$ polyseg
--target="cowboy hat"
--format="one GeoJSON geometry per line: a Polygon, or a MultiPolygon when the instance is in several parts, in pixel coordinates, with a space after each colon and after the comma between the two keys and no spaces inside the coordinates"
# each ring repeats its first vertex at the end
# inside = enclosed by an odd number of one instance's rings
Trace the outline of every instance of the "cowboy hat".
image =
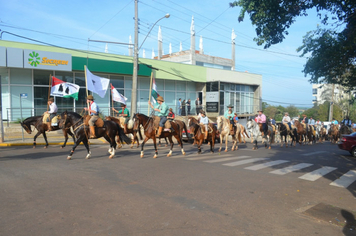
{"type": "Polygon", "coordinates": [[[47,100],[53,102],[54,102],[54,98],[52,97],[51,97],[47,100]]]}
{"type": "Polygon", "coordinates": [[[306,114],[301,115],[304,116],[306,116],[306,114]]]}
{"type": "Polygon", "coordinates": [[[120,107],[126,107],[126,105],[122,103],[121,103],[120,107]]]}
{"type": "Polygon", "coordinates": [[[285,112],[285,115],[289,115],[289,113],[287,112],[285,112]]]}
{"type": "Polygon", "coordinates": [[[87,98],[87,100],[94,100],[94,99],[93,95],[88,95],[87,98]]]}
{"type": "Polygon", "coordinates": [[[263,110],[259,110],[256,112],[263,112],[263,110]]]}
{"type": "Polygon", "coordinates": [[[162,96],[158,96],[156,100],[159,101],[165,102],[164,101],[164,100],[162,96]]]}
{"type": "Polygon", "coordinates": [[[230,104],[231,105],[226,106],[229,108],[233,108],[234,106],[230,104]]]}

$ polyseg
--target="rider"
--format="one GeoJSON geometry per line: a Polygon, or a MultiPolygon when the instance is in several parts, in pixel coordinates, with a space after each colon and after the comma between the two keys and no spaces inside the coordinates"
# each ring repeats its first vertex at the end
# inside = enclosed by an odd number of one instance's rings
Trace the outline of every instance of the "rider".
{"type": "Polygon", "coordinates": [[[125,118],[124,125],[124,133],[127,133],[127,124],[130,119],[130,114],[128,109],[127,108],[126,104],[121,103],[121,110],[118,111],[114,108],[112,108],[112,110],[118,113],[119,113],[119,117],[123,117],[125,118]]]}
{"type": "Polygon", "coordinates": [[[55,103],[54,104],[54,99],[55,98],[51,97],[48,99],[49,111],[47,111],[43,114],[50,114],[50,115],[47,119],[47,121],[48,131],[52,131],[53,129],[51,125],[51,121],[55,116],[58,110],[58,109],[55,103]]]}
{"type": "Polygon", "coordinates": [[[166,121],[167,121],[168,111],[168,107],[164,102],[164,100],[162,96],[158,96],[157,99],[156,98],[158,104],[154,107],[150,101],[148,103],[154,111],[158,111],[159,112],[158,115],[160,118],[159,129],[157,135],[156,133],[156,137],[160,137],[163,128],[166,121]]]}
{"type": "Polygon", "coordinates": [[[309,120],[308,119],[308,124],[311,125],[315,125],[315,121],[311,116],[309,120]]]}
{"type": "Polygon", "coordinates": [[[349,116],[347,116],[342,120],[341,124],[342,123],[348,127],[351,128],[351,123],[352,125],[351,119],[350,121],[349,116]]]}
{"type": "Polygon", "coordinates": [[[203,124],[205,127],[204,139],[206,140],[208,135],[208,126],[209,120],[207,116],[206,115],[205,111],[201,110],[201,113],[200,124],[203,124]]]}
{"type": "Polygon", "coordinates": [[[335,125],[339,124],[338,123],[338,121],[334,119],[333,119],[331,123],[335,125]]]}
{"type": "Polygon", "coordinates": [[[95,122],[99,119],[99,115],[100,111],[98,105],[94,102],[94,98],[93,95],[88,95],[87,98],[87,103],[89,104],[89,108],[84,108],[84,110],[88,111],[91,117],[89,121],[90,135],[89,139],[90,138],[96,138],[95,133],[95,122]]]}
{"type": "Polygon", "coordinates": [[[235,124],[238,123],[238,119],[239,121],[237,113],[234,113],[234,115],[233,120],[235,124]]]}
{"type": "Polygon", "coordinates": [[[169,108],[169,112],[167,118],[168,120],[173,121],[175,117],[175,115],[172,108],[169,108]]]}
{"type": "Polygon", "coordinates": [[[234,128],[233,127],[234,123],[233,116],[234,113],[232,109],[233,107],[233,105],[229,104],[231,105],[227,106],[228,110],[225,111],[224,116],[224,117],[230,121],[230,131],[233,131],[234,128]]]}
{"type": "Polygon", "coordinates": [[[258,113],[257,119],[257,123],[261,123],[262,124],[262,128],[264,133],[265,138],[266,137],[268,129],[268,127],[266,123],[266,116],[264,115],[262,110],[259,110],[258,113]]]}
{"type": "Polygon", "coordinates": [[[285,112],[285,116],[283,117],[282,122],[285,126],[287,123],[291,131],[291,118],[289,117],[289,113],[287,112],[285,112]]]}
{"type": "Polygon", "coordinates": [[[302,123],[304,123],[306,126],[306,131],[308,134],[308,119],[306,115],[306,114],[301,115],[303,116],[302,123]]]}

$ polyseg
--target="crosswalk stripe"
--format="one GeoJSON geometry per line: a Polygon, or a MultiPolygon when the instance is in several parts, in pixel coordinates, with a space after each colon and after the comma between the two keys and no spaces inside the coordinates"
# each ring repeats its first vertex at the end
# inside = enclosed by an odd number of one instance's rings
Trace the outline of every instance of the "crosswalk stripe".
{"type": "Polygon", "coordinates": [[[276,174],[278,175],[282,175],[295,171],[308,167],[314,165],[312,164],[306,163],[303,163],[295,165],[280,169],[269,172],[270,173],[276,174]]]}
{"type": "Polygon", "coordinates": [[[282,160],[275,160],[277,161],[273,161],[265,163],[259,164],[244,168],[244,169],[253,170],[259,170],[264,168],[273,166],[288,162],[290,161],[282,160]]]}
{"type": "Polygon", "coordinates": [[[316,151],[314,152],[307,153],[305,154],[301,154],[304,156],[309,156],[317,154],[325,153],[327,151],[316,151]]]}
{"type": "Polygon", "coordinates": [[[239,159],[249,158],[252,156],[241,156],[237,157],[230,157],[217,159],[213,160],[205,161],[203,162],[214,163],[227,161],[239,159]]]}
{"type": "Polygon", "coordinates": [[[343,187],[346,188],[356,180],[356,170],[351,170],[349,171],[338,179],[331,183],[330,184],[330,185],[339,187],[343,187]]]}
{"type": "Polygon", "coordinates": [[[331,172],[337,169],[338,168],[333,167],[325,166],[309,173],[303,175],[298,178],[311,181],[314,181],[331,172]]]}
{"type": "Polygon", "coordinates": [[[222,165],[229,166],[236,166],[250,163],[259,161],[263,160],[267,160],[270,158],[251,158],[253,159],[249,159],[240,161],[234,162],[224,164],[222,165]]]}
{"type": "Polygon", "coordinates": [[[203,156],[196,157],[186,158],[186,160],[200,160],[209,159],[216,158],[216,155],[210,155],[212,156],[207,155],[203,155],[203,156]]]}

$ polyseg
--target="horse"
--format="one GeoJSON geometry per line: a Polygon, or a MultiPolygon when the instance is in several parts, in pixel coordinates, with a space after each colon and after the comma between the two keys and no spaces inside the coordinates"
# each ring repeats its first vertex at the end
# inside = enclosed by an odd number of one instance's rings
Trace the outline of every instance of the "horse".
{"type": "MultiPolygon", "coordinates": [[[[236,123],[236,127],[237,125],[240,129],[240,135],[243,140],[244,144],[246,144],[245,137],[246,136],[248,138],[250,138],[246,130],[246,129],[242,124],[236,123]]],[[[241,141],[238,142],[241,143],[241,141]]]]}
{"type": "MultiPolygon", "coordinates": [[[[88,144],[89,130],[89,126],[84,124],[84,120],[82,116],[74,112],[69,112],[65,111],[60,115],[59,128],[65,127],[69,125],[73,128],[73,131],[77,138],[75,143],[67,158],[69,160],[71,160],[73,154],[77,146],[82,142],[85,146],[87,150],[87,154],[86,159],[89,159],[91,156],[91,152],[88,144]]],[[[131,143],[131,139],[127,137],[124,133],[122,128],[116,123],[112,121],[105,120],[103,127],[95,127],[95,133],[97,138],[104,137],[110,144],[110,148],[108,151],[110,154],[109,158],[112,159],[115,154],[116,145],[115,136],[118,135],[121,142],[125,142],[129,144],[131,143]]]]}
{"type": "MultiPolygon", "coordinates": [[[[254,119],[249,119],[249,120],[246,125],[249,130],[250,128],[251,134],[252,139],[253,137],[254,143],[253,150],[259,149],[258,148],[257,143],[257,139],[259,135],[261,135],[262,128],[262,124],[258,124],[254,119]]],[[[265,148],[267,148],[267,143],[269,143],[268,149],[271,149],[271,145],[274,140],[274,135],[273,130],[271,126],[268,126],[268,131],[265,135],[267,138],[267,142],[265,142],[265,148]]]]}
{"type": "MultiPolygon", "coordinates": [[[[227,119],[223,116],[218,116],[217,119],[217,130],[219,131],[220,135],[220,147],[219,152],[220,152],[222,148],[222,144],[224,137],[225,139],[225,152],[229,151],[228,150],[228,140],[230,133],[230,120],[227,119]]],[[[241,133],[240,126],[238,123],[236,126],[236,129],[233,135],[232,136],[233,145],[231,149],[231,151],[237,150],[238,149],[237,140],[238,139],[241,144],[241,133]]]]}
{"type": "MultiPolygon", "coordinates": [[[[297,120],[296,121],[295,119],[294,124],[297,130],[297,134],[299,137],[299,141],[298,141],[300,145],[302,145],[304,140],[304,145],[307,141],[307,137],[309,142],[312,142],[312,129],[310,126],[307,133],[307,131],[305,127],[304,129],[304,125],[297,120]]],[[[306,125],[308,125],[307,123],[306,125]]]]}
{"type": "Polygon", "coordinates": [[[325,129],[321,124],[317,124],[316,127],[316,139],[320,142],[318,143],[323,143],[324,140],[325,142],[325,137],[326,133],[325,129]]]}
{"type": "MultiPolygon", "coordinates": [[[[29,117],[20,123],[27,133],[30,134],[32,133],[31,129],[31,125],[35,127],[38,131],[34,137],[33,142],[33,148],[36,148],[36,140],[38,136],[42,134],[45,140],[46,144],[44,148],[47,148],[49,144],[47,138],[46,131],[48,131],[48,127],[46,123],[43,123],[43,116],[32,116],[34,117],[29,117]]],[[[73,134],[69,128],[71,126],[66,126],[62,129],[65,139],[64,143],[61,147],[61,148],[65,148],[68,138],[68,133],[73,139],[74,143],[76,142],[75,138],[73,134]]],[[[53,131],[58,130],[60,130],[59,126],[52,126],[53,130],[53,131]]]]}
{"type": "MultiPolygon", "coordinates": [[[[190,131],[191,134],[193,134],[194,142],[195,143],[197,143],[198,147],[198,154],[201,154],[201,146],[204,140],[204,136],[205,136],[204,132],[202,130],[202,126],[200,125],[199,124],[198,120],[193,117],[189,117],[188,120],[188,124],[190,131]]],[[[209,123],[208,126],[208,134],[207,139],[210,144],[210,149],[211,153],[214,153],[215,137],[216,139],[217,130],[215,126],[211,123],[209,123]]]]}
{"type": "MultiPolygon", "coordinates": [[[[131,126],[128,125],[126,130],[125,135],[130,134],[132,134],[133,138],[130,148],[133,148],[135,142],[137,142],[137,146],[136,147],[138,148],[140,143],[139,142],[139,138],[138,140],[137,133],[138,133],[140,137],[140,140],[144,139],[143,138],[141,133],[141,129],[135,130],[133,129],[133,125],[131,126]]],[[[123,128],[122,125],[123,125],[119,118],[110,116],[108,116],[104,119],[114,121],[116,123],[122,128],[123,128]]],[[[117,139],[118,147],[121,148],[122,146],[120,141],[119,143],[119,136],[117,139]]]]}
{"type": "Polygon", "coordinates": [[[281,139],[281,147],[283,147],[283,136],[284,138],[284,142],[286,147],[288,147],[288,143],[287,138],[289,134],[291,138],[291,144],[290,146],[292,147],[294,142],[294,146],[296,146],[296,142],[297,132],[295,128],[288,130],[287,127],[288,124],[279,123],[278,122],[276,126],[279,132],[281,139]]]}
{"type": "MultiPolygon", "coordinates": [[[[184,121],[178,120],[173,120],[179,125],[180,130],[180,134],[181,138],[184,130],[185,132],[188,140],[189,142],[189,135],[188,137],[187,127],[184,121]]],[[[166,148],[168,145],[168,143],[167,138],[164,138],[166,143],[165,146],[166,148]]],[[[159,138],[158,146],[161,146],[161,141],[160,141],[161,139],[159,138]]],[[[179,142],[178,145],[180,145],[179,142]]],[[[185,142],[187,142],[186,140],[185,142]]],[[[183,139],[182,140],[183,142],[183,139]]]]}
{"type": "Polygon", "coordinates": [[[337,143],[337,142],[339,138],[339,125],[331,124],[330,128],[328,132],[330,138],[331,144],[337,143]]]}
{"type": "Polygon", "coordinates": [[[339,134],[341,138],[343,135],[347,135],[351,134],[351,130],[350,129],[347,125],[343,124],[340,125],[339,134]]]}
{"type": "MultiPolygon", "coordinates": [[[[145,115],[140,113],[136,113],[133,117],[134,125],[134,130],[135,130],[139,129],[140,123],[143,127],[145,136],[146,136],[141,145],[141,153],[140,157],[143,158],[144,156],[144,146],[146,142],[150,139],[152,139],[154,144],[155,151],[155,155],[152,157],[157,159],[158,155],[156,139],[156,127],[154,127],[154,119],[153,117],[149,117],[145,115]]],[[[185,154],[185,150],[184,152],[183,145],[180,131],[180,127],[179,124],[173,121],[171,123],[172,130],[168,131],[163,130],[159,138],[163,138],[168,137],[171,147],[169,152],[166,157],[171,157],[174,144],[172,139],[173,135],[177,140],[181,147],[181,151],[184,156],[185,154]]]]}

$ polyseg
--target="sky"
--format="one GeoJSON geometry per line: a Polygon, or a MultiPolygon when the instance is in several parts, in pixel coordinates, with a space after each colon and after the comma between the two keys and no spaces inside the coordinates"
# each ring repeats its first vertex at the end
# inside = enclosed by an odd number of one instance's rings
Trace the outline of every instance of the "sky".
{"type": "MultiPolygon", "coordinates": [[[[262,99],[269,104],[274,105],[305,107],[312,107],[312,85],[308,82],[309,76],[305,77],[302,71],[307,58],[300,58],[296,50],[302,44],[303,36],[309,31],[314,30],[320,22],[315,11],[310,11],[308,16],[297,18],[295,23],[291,27],[284,41],[265,50],[254,42],[255,30],[249,18],[245,17],[244,21],[239,23],[237,19],[241,8],[229,8],[229,1],[221,0],[193,0],[140,0],[138,4],[139,32],[139,46],[142,46],[139,55],[143,57],[143,48],[147,58],[151,58],[153,49],[157,56],[158,40],[158,26],[162,26],[163,50],[166,55],[169,51],[169,44],[171,43],[173,52],[179,51],[181,42],[184,51],[190,49],[190,28],[192,16],[194,16],[196,39],[196,50],[199,50],[199,40],[202,35],[204,53],[215,57],[231,58],[231,34],[233,28],[236,35],[235,44],[236,71],[247,72],[262,75],[262,99]],[[163,17],[167,13],[171,14],[169,18],[160,20],[152,29],[152,27],[157,20],[163,17]],[[147,39],[142,43],[147,35],[147,39]]],[[[0,30],[5,31],[2,35],[2,40],[39,44],[43,42],[62,47],[104,52],[106,44],[88,41],[88,39],[114,42],[129,43],[130,34],[134,43],[134,28],[135,4],[134,0],[107,0],[103,1],[91,0],[84,1],[80,0],[72,1],[64,0],[60,1],[40,0],[33,1],[21,0],[0,0],[0,30]],[[30,39],[11,35],[6,32],[19,35],[30,39]],[[35,42],[28,39],[39,41],[35,42]]],[[[108,52],[113,54],[128,55],[128,45],[108,44],[108,52]]]]}

